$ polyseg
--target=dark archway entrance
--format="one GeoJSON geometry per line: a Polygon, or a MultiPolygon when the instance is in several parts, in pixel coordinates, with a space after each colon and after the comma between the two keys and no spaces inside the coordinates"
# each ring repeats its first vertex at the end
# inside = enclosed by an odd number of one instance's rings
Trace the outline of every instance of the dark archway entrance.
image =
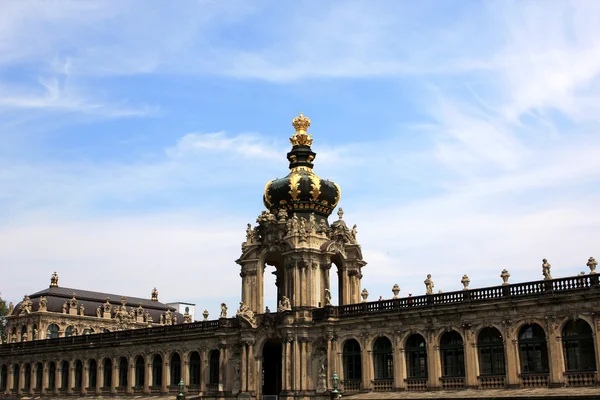
{"type": "Polygon", "coordinates": [[[265,343],[262,354],[263,358],[262,379],[262,395],[279,395],[282,389],[282,344],[277,340],[270,340],[265,343]]]}

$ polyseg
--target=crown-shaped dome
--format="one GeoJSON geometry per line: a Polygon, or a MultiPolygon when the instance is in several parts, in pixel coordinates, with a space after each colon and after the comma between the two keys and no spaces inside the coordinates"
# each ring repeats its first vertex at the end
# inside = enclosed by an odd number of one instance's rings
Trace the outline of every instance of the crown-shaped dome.
{"type": "Polygon", "coordinates": [[[306,117],[301,112],[299,117],[294,118],[292,122],[296,132],[290,139],[292,150],[286,155],[289,162],[290,173],[286,177],[268,182],[265,188],[263,199],[264,204],[272,213],[277,214],[280,209],[284,209],[289,213],[309,213],[313,212],[317,215],[327,218],[339,202],[341,194],[339,186],[333,182],[319,178],[313,171],[313,166],[312,162],[317,155],[311,150],[312,136],[306,132],[312,121],[306,117]]]}

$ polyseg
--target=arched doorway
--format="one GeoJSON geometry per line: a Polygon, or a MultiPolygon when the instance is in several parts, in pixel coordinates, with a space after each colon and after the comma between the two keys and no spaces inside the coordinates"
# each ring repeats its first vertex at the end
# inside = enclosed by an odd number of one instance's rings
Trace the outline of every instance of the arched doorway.
{"type": "Polygon", "coordinates": [[[527,324],[522,327],[519,332],[519,352],[521,368],[521,374],[545,374],[549,372],[549,367],[546,335],[544,330],[539,324],[527,324]]]}
{"type": "Polygon", "coordinates": [[[579,319],[567,322],[563,328],[562,333],[563,351],[565,363],[565,368],[567,372],[573,372],[596,371],[596,366],[593,331],[589,324],[583,320],[579,319]]]}
{"type": "Polygon", "coordinates": [[[30,390],[31,388],[31,364],[27,363],[25,366],[24,379],[24,390],[27,394],[30,390]]]}
{"type": "Polygon", "coordinates": [[[162,377],[163,373],[162,364],[162,359],[161,355],[157,354],[153,356],[152,367],[152,373],[151,386],[155,388],[161,387],[162,383],[162,377]]]}
{"type": "Polygon", "coordinates": [[[56,365],[54,362],[50,362],[48,366],[48,392],[53,392],[56,386],[56,365]]]}
{"type": "Polygon", "coordinates": [[[413,334],[407,339],[405,349],[407,368],[407,377],[410,379],[428,379],[427,356],[427,351],[426,342],[423,336],[417,333],[413,334]]]}
{"type": "Polygon", "coordinates": [[[134,371],[134,375],[135,379],[134,386],[135,388],[139,389],[143,388],[145,383],[144,376],[144,359],[142,356],[138,356],[135,358],[134,371]]]}
{"type": "Polygon", "coordinates": [[[123,389],[127,387],[128,383],[128,363],[127,358],[123,357],[121,357],[119,361],[119,376],[118,387],[123,388],[123,389]]]}
{"type": "Polygon", "coordinates": [[[49,339],[54,339],[59,337],[59,329],[58,325],[54,324],[50,324],[52,325],[49,325],[46,333],[46,338],[49,339]]]}
{"type": "Polygon", "coordinates": [[[478,336],[477,346],[478,346],[480,374],[482,376],[494,376],[505,375],[505,364],[503,338],[499,330],[493,327],[487,327],[482,329],[478,336]]]}
{"type": "Polygon", "coordinates": [[[60,390],[66,392],[68,389],[68,382],[69,368],[69,364],[67,361],[63,361],[61,365],[60,374],[60,390]]]}
{"type": "Polygon", "coordinates": [[[0,391],[5,391],[7,387],[7,380],[8,374],[7,367],[6,365],[2,365],[0,369],[0,391]]]}
{"type": "Polygon", "coordinates": [[[195,389],[199,388],[201,376],[200,375],[200,355],[197,351],[193,351],[189,357],[189,389],[195,389]]]}
{"type": "Polygon", "coordinates": [[[343,374],[343,387],[344,391],[356,391],[360,390],[360,387],[362,375],[362,367],[361,350],[360,345],[356,339],[349,339],[344,343],[343,350],[343,363],[344,367],[343,374]]]}
{"type": "Polygon", "coordinates": [[[105,358],[103,364],[103,388],[110,389],[112,385],[112,360],[109,358],[105,358]]]}
{"type": "Polygon", "coordinates": [[[75,377],[74,388],[77,390],[81,390],[82,386],[83,370],[83,365],[81,361],[80,360],[76,360],[75,365],[75,377]]]}
{"type": "Polygon", "coordinates": [[[262,384],[262,395],[279,395],[282,389],[282,344],[277,340],[268,340],[263,347],[262,358],[262,375],[263,379],[262,384]]]}
{"type": "Polygon", "coordinates": [[[35,389],[37,390],[41,390],[42,386],[43,370],[43,366],[41,362],[36,363],[35,384],[35,389]]]}
{"type": "Polygon", "coordinates": [[[92,359],[89,361],[88,376],[88,388],[92,390],[96,389],[97,381],[97,365],[96,360],[92,359]]]}
{"type": "MultiPolygon", "coordinates": [[[[181,359],[180,354],[176,352],[171,355],[170,366],[170,386],[174,386],[178,385],[181,379],[181,359]]],[[[191,375],[191,370],[190,373],[191,375]]]]}

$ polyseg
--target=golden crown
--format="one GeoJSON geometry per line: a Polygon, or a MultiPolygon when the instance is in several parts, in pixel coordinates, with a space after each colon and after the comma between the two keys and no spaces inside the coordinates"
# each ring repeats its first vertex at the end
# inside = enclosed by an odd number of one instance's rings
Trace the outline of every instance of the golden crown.
{"type": "Polygon", "coordinates": [[[312,143],[312,138],[310,134],[307,134],[307,130],[311,123],[310,119],[304,116],[302,111],[299,116],[293,119],[292,124],[297,132],[290,138],[290,141],[293,146],[302,145],[310,146],[312,143]]]}

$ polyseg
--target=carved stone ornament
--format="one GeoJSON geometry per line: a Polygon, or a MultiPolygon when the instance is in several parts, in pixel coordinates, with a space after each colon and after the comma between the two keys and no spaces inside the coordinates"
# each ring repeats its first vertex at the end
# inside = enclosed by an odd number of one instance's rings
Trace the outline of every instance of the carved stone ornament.
{"type": "Polygon", "coordinates": [[[510,274],[507,269],[503,269],[500,276],[501,277],[503,281],[502,285],[507,285],[509,284],[508,279],[509,281],[510,274]]]}
{"type": "Polygon", "coordinates": [[[551,266],[551,264],[546,260],[548,259],[543,259],[542,262],[542,273],[544,277],[544,280],[552,280],[552,277],[550,272],[551,266]]]}
{"type": "Polygon", "coordinates": [[[369,293],[368,291],[365,287],[361,292],[362,302],[367,302],[367,297],[368,299],[369,293]]]}
{"type": "Polygon", "coordinates": [[[330,290],[326,288],[325,290],[325,294],[324,305],[327,306],[331,306],[331,294],[330,290]]]}
{"type": "Polygon", "coordinates": [[[464,274],[461,280],[462,285],[463,283],[463,290],[469,290],[468,284],[469,286],[470,281],[469,277],[465,274],[465,276],[464,274]]]}
{"type": "Polygon", "coordinates": [[[227,318],[227,307],[225,303],[221,303],[221,309],[220,318],[227,318]]]}
{"type": "Polygon", "coordinates": [[[202,314],[204,318],[204,321],[208,321],[209,313],[207,309],[205,309],[202,314]]]}
{"type": "Polygon", "coordinates": [[[429,295],[433,294],[434,283],[432,279],[431,278],[431,274],[428,274],[426,279],[424,282],[424,283],[426,287],[426,294],[429,295]]]}
{"type": "Polygon", "coordinates": [[[394,284],[392,288],[393,296],[394,299],[397,299],[400,291],[401,290],[398,284],[394,284]]]}
{"type": "Polygon", "coordinates": [[[597,264],[598,264],[594,257],[590,257],[586,265],[588,266],[590,270],[590,274],[594,274],[598,273],[596,271],[597,264]]]}
{"type": "Polygon", "coordinates": [[[252,328],[256,328],[257,324],[254,313],[243,302],[239,302],[240,306],[236,313],[236,316],[241,319],[242,319],[248,323],[252,328]]]}
{"type": "Polygon", "coordinates": [[[282,312],[291,310],[291,305],[290,301],[286,296],[282,296],[282,298],[279,302],[278,307],[278,312],[282,312]]]}

